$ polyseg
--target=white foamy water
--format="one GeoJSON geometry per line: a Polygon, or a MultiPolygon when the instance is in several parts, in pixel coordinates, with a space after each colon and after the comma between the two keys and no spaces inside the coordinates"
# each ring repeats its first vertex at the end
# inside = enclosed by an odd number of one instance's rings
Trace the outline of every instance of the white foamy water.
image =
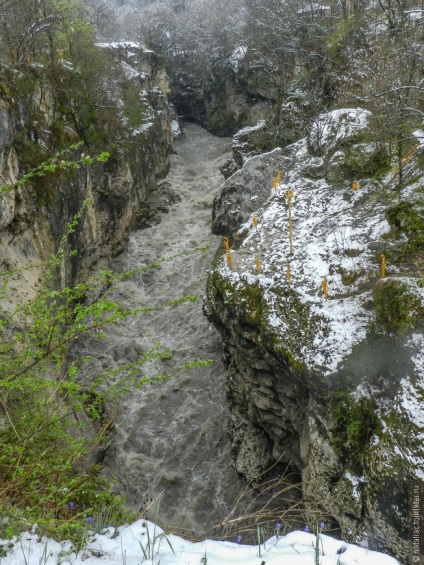
{"type": "Polygon", "coordinates": [[[105,465],[118,480],[121,493],[126,494],[128,502],[140,509],[160,495],[159,518],[171,525],[201,529],[219,522],[228,512],[244,485],[231,466],[230,448],[226,433],[226,417],[224,405],[224,369],[220,336],[202,314],[202,302],[208,269],[221,238],[211,235],[210,228],[213,197],[224,180],[218,168],[230,155],[230,139],[215,137],[196,125],[187,125],[185,129],[186,138],[175,143],[176,154],[171,157],[171,167],[167,180],[182,199],[162,219],[158,225],[133,233],[125,251],[114,261],[113,268],[118,271],[132,269],[201,246],[210,245],[209,251],[172,260],[120,284],[112,297],[124,308],[131,309],[168,303],[182,296],[192,295],[201,297],[197,302],[139,316],[109,328],[105,341],[89,345],[88,350],[96,359],[97,364],[107,368],[113,362],[133,362],[160,340],[163,349],[169,349],[172,357],[169,361],[158,363],[150,369],[150,373],[167,373],[192,360],[208,359],[213,361],[209,367],[180,372],[167,382],[130,393],[125,399],[116,426],[116,434],[106,454],[105,465]]]}

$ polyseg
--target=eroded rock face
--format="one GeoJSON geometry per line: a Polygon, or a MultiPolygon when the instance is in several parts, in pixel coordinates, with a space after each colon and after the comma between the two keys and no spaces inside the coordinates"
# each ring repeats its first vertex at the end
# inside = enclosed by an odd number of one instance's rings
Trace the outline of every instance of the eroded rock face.
{"type": "Polygon", "coordinates": [[[265,155],[253,157],[244,165],[243,172],[237,171],[228,179],[214,199],[212,216],[213,218],[212,233],[225,236],[233,239],[242,223],[267,200],[272,183],[272,177],[276,175],[277,169],[281,162],[282,150],[277,149],[265,155]]]}
{"type": "MultiPolygon", "coordinates": [[[[152,225],[177,197],[165,185],[157,183],[167,175],[172,147],[171,112],[165,95],[158,86],[166,87],[166,81],[154,53],[135,43],[122,42],[101,45],[111,56],[111,65],[122,65],[123,76],[111,84],[111,97],[124,99],[123,114],[116,119],[122,119],[123,131],[128,139],[112,151],[108,162],[95,164],[87,170],[81,169],[74,174],[44,177],[31,186],[27,184],[6,194],[0,201],[0,264],[2,269],[10,270],[38,263],[53,253],[66,230],[66,226],[81,208],[84,200],[89,198],[89,204],[70,243],[78,249],[78,257],[73,260],[67,259],[62,268],[59,284],[68,285],[80,280],[107,263],[125,244],[130,232],[137,227],[152,225]],[[134,92],[140,107],[125,112],[125,97],[134,92]]],[[[3,105],[0,109],[0,159],[2,184],[14,183],[20,172],[19,156],[14,148],[16,128],[15,120],[22,119],[3,105]]],[[[10,284],[11,292],[6,302],[9,306],[29,299],[35,293],[41,273],[40,269],[30,269],[25,276],[25,284],[21,284],[17,274],[16,284],[10,284]]],[[[35,98],[34,102],[40,115],[44,115],[48,130],[49,116],[41,111],[45,101],[35,98]]]]}
{"type": "Polygon", "coordinates": [[[232,150],[234,156],[220,167],[221,172],[226,180],[244,165],[247,161],[256,156],[265,153],[275,147],[273,138],[264,119],[260,120],[255,126],[247,126],[237,131],[233,137],[232,150]]]}
{"type": "MultiPolygon", "coordinates": [[[[421,442],[424,435],[424,413],[418,399],[423,392],[424,376],[422,359],[424,295],[415,267],[407,261],[405,252],[418,244],[411,227],[412,219],[422,225],[420,181],[411,175],[411,184],[400,192],[401,205],[392,206],[393,164],[380,164],[380,181],[374,180],[366,166],[355,168],[356,191],[352,189],[352,177],[332,177],[331,159],[339,151],[369,159],[362,142],[367,133],[367,114],[359,109],[346,109],[321,117],[322,123],[332,126],[321,132],[320,151],[306,138],[282,150],[252,159],[224,185],[215,203],[215,222],[220,232],[234,233],[237,219],[241,224],[232,247],[232,270],[224,257],[208,279],[206,313],[221,333],[230,363],[227,386],[235,467],[248,478],[279,458],[292,463],[301,475],[306,509],[317,509],[348,539],[384,549],[407,563],[409,529],[408,502],[414,486],[424,479],[424,462],[421,442]],[[275,195],[271,185],[272,167],[286,171],[275,195]],[[291,254],[287,200],[289,188],[293,235],[293,254],[291,254]],[[381,255],[393,257],[385,278],[381,278],[381,255]],[[254,209],[249,198],[258,196],[257,231],[250,216],[254,209]],[[255,164],[261,172],[254,176],[255,164]]],[[[351,166],[346,158],[340,161],[341,171],[351,166]]],[[[312,525],[317,518],[310,514],[312,525]]]]}
{"type": "Polygon", "coordinates": [[[200,124],[216,135],[234,135],[241,127],[249,126],[254,127],[259,121],[272,119],[274,114],[276,94],[270,86],[269,77],[264,81],[258,81],[258,68],[249,69],[249,64],[245,61],[246,49],[240,46],[227,60],[225,67],[214,69],[213,76],[193,68],[189,60],[182,54],[181,59],[177,61],[172,73],[173,84],[172,85],[173,101],[181,117],[200,124]]]}
{"type": "Polygon", "coordinates": [[[254,156],[273,148],[273,141],[265,121],[263,120],[258,122],[255,126],[247,127],[240,130],[234,135],[233,142],[233,158],[238,168],[241,168],[246,161],[254,156]]]}

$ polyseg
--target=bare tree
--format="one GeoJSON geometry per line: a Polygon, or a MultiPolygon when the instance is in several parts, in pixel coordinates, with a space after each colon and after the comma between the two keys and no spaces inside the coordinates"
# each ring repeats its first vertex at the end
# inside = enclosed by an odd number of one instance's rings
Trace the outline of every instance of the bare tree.
{"type": "MultiPolygon", "coordinates": [[[[388,143],[393,149],[397,162],[397,175],[396,182],[399,189],[404,185],[403,170],[417,141],[412,132],[422,127],[424,115],[424,81],[423,77],[424,65],[424,46],[422,40],[422,29],[406,19],[394,34],[392,27],[388,26],[386,31],[381,28],[370,27],[366,33],[366,42],[358,49],[351,51],[351,66],[346,70],[344,87],[341,93],[342,99],[359,103],[371,110],[373,117],[370,125],[375,142],[388,143]]],[[[387,15],[383,11],[384,19],[387,15]]]]}

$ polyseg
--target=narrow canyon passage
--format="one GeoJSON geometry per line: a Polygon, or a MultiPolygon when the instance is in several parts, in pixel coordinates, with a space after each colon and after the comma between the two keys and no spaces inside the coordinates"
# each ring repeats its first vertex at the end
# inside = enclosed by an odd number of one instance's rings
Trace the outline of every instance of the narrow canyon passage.
{"type": "MultiPolygon", "coordinates": [[[[129,503],[140,509],[160,495],[159,519],[166,525],[202,529],[219,522],[227,514],[244,485],[231,467],[230,446],[225,432],[226,420],[224,405],[224,370],[220,337],[202,314],[202,301],[208,269],[220,240],[210,232],[211,210],[214,195],[223,181],[218,167],[230,156],[230,139],[213,136],[197,125],[186,125],[184,139],[175,143],[176,154],[172,155],[170,172],[166,179],[181,198],[162,219],[158,225],[133,233],[125,251],[114,261],[113,268],[118,271],[136,268],[199,246],[210,245],[208,251],[172,260],[120,284],[113,297],[122,307],[131,309],[167,303],[182,296],[193,295],[200,297],[198,301],[132,318],[109,329],[104,343],[96,345],[95,357],[106,367],[113,361],[120,363],[135,361],[150,347],[158,342],[171,351],[172,359],[153,367],[153,371],[168,372],[192,360],[203,359],[213,360],[211,366],[182,372],[162,384],[146,387],[127,396],[116,424],[116,433],[111,446],[106,452],[105,467],[116,477],[129,503]]],[[[152,505],[153,516],[157,507],[156,503],[152,505]]]]}

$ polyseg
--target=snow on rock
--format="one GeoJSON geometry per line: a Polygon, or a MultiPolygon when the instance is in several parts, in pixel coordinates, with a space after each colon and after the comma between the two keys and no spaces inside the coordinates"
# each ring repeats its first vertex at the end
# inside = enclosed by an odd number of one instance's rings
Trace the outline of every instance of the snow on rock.
{"type": "Polygon", "coordinates": [[[268,199],[270,187],[272,186],[272,175],[281,160],[281,150],[277,149],[264,155],[251,158],[245,165],[242,171],[237,171],[227,180],[214,200],[212,216],[213,220],[212,233],[233,238],[241,225],[252,213],[268,199]]]}
{"type": "Polygon", "coordinates": [[[364,477],[358,477],[354,475],[348,471],[345,471],[345,476],[352,486],[352,493],[353,497],[357,500],[359,500],[361,495],[358,489],[358,487],[363,481],[364,483],[364,477]]]}
{"type": "Polygon", "coordinates": [[[133,129],[132,134],[133,136],[148,132],[153,126],[154,128],[154,123],[152,122],[148,122],[138,127],[133,129]]]}
{"type": "MultiPolygon", "coordinates": [[[[262,561],[269,565],[314,565],[316,561],[316,536],[309,533],[296,531],[283,536],[273,536],[259,547],[224,541],[207,540],[194,543],[175,535],[167,535],[156,525],[148,521],[140,520],[130,525],[117,528],[110,527],[97,534],[91,535],[85,547],[77,553],[69,542],[60,543],[44,537],[40,539],[37,534],[25,533],[8,541],[0,539],[0,547],[6,551],[6,556],[1,559],[2,565],[80,565],[96,565],[102,563],[113,565],[122,565],[126,563],[133,565],[155,565],[199,565],[203,563],[210,565],[232,565],[236,563],[243,565],[257,565],[262,561]]],[[[337,540],[321,534],[319,538],[320,565],[399,565],[398,561],[389,556],[337,540]]]]}
{"type": "Polygon", "coordinates": [[[171,122],[171,128],[174,140],[180,139],[183,135],[183,133],[179,121],[175,119],[174,118],[171,122]]]}
{"type": "Polygon", "coordinates": [[[231,55],[228,60],[228,62],[232,69],[237,73],[239,69],[239,66],[243,61],[246,55],[247,51],[247,47],[243,46],[240,46],[235,49],[231,55]]]}
{"type": "Polygon", "coordinates": [[[410,446],[403,446],[401,443],[399,450],[401,457],[407,459],[415,471],[417,477],[424,481],[424,412],[423,408],[424,394],[424,335],[415,333],[410,336],[406,345],[407,349],[411,352],[411,359],[413,366],[413,378],[409,375],[405,374],[400,383],[400,390],[395,399],[394,403],[400,412],[407,416],[409,423],[414,428],[410,431],[414,434],[413,450],[410,446]]]}
{"type": "Polygon", "coordinates": [[[143,81],[147,78],[149,78],[149,74],[147,73],[138,71],[135,69],[130,65],[124,61],[122,61],[121,65],[122,65],[126,78],[130,80],[133,79],[138,78],[143,81]]]}
{"type": "Polygon", "coordinates": [[[257,212],[258,232],[250,220],[241,226],[240,233],[244,233],[244,240],[234,260],[234,270],[230,270],[226,261],[222,261],[220,269],[223,275],[233,282],[245,273],[256,274],[255,257],[259,256],[261,273],[255,280],[266,297],[273,328],[286,327],[286,313],[279,314],[279,299],[273,290],[278,287],[288,288],[286,263],[290,262],[291,276],[291,293],[310,309],[310,317],[317,320],[317,330],[313,340],[303,344],[296,360],[312,368],[318,368],[328,374],[334,372],[342,359],[351,352],[353,347],[364,339],[372,315],[361,306],[370,294],[362,288],[373,278],[377,277],[379,266],[375,250],[368,244],[379,240],[381,235],[390,230],[384,215],[384,207],[376,204],[374,196],[379,187],[372,184],[362,187],[360,191],[354,192],[349,185],[342,190],[335,191],[324,179],[314,182],[297,174],[288,170],[288,176],[278,185],[278,193],[269,187],[269,198],[262,209],[257,212]],[[293,231],[293,255],[290,255],[289,226],[287,196],[289,189],[293,194],[291,200],[293,231]],[[325,300],[321,286],[326,276],[329,299],[325,300]]]}
{"type": "Polygon", "coordinates": [[[302,476],[304,497],[336,516],[344,535],[356,541],[367,535],[371,544],[384,544],[396,555],[406,557],[408,545],[405,535],[408,519],[405,502],[411,481],[424,480],[424,368],[422,322],[424,306],[423,278],[405,254],[405,245],[418,245],[417,261],[422,257],[419,226],[414,237],[412,225],[421,226],[424,194],[416,160],[404,164],[412,182],[394,197],[393,174],[397,163],[391,163],[387,146],[380,155],[368,140],[369,111],[347,108],[320,115],[308,136],[286,147],[251,159],[224,184],[214,203],[214,232],[231,239],[231,264],[225,253],[209,276],[206,314],[221,332],[230,356],[229,398],[231,403],[235,468],[249,478],[258,473],[243,454],[257,450],[244,431],[252,429],[250,437],[258,437],[258,430],[263,431],[261,446],[269,444],[268,459],[294,462],[302,476]],[[341,396],[357,405],[357,425],[365,427],[366,445],[359,445],[351,438],[343,455],[340,441],[346,442],[350,433],[348,424],[335,422],[334,407],[341,396]],[[371,425],[361,411],[373,413],[371,425]],[[382,275],[383,255],[387,263],[384,279],[382,275]],[[281,174],[275,190],[271,180],[281,174]]]}
{"type": "Polygon", "coordinates": [[[424,131],[422,130],[417,130],[411,133],[417,140],[417,142],[421,148],[424,144],[424,131]]]}
{"type": "Polygon", "coordinates": [[[121,42],[117,42],[97,43],[95,44],[97,47],[111,49],[139,49],[147,51],[143,46],[142,44],[131,41],[119,41],[121,42]]]}
{"type": "Polygon", "coordinates": [[[358,141],[368,128],[368,123],[371,113],[361,108],[354,109],[340,109],[327,113],[321,114],[313,124],[310,133],[309,141],[312,152],[318,154],[331,151],[342,145],[358,141]]]}
{"type": "Polygon", "coordinates": [[[263,153],[264,145],[269,137],[268,129],[265,120],[259,120],[255,126],[247,126],[238,131],[234,136],[233,141],[233,159],[239,167],[243,166],[248,160],[259,153],[263,153]]]}

